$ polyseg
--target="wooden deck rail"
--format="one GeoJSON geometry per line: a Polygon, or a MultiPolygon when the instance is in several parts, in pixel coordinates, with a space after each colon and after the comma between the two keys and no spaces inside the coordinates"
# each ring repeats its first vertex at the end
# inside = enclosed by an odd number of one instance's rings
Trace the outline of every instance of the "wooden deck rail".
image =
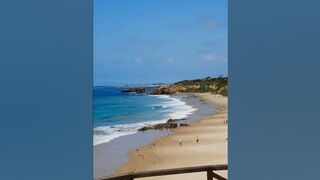
{"type": "Polygon", "coordinates": [[[229,167],[225,164],[221,165],[216,165],[198,166],[190,167],[176,168],[170,169],[152,170],[148,171],[134,172],[120,175],[116,176],[110,176],[102,178],[96,179],[99,180],[134,180],[134,178],[140,178],[145,177],[158,176],[169,175],[186,173],[203,172],[207,172],[207,180],[213,180],[213,178],[220,180],[227,180],[227,179],[213,172],[214,171],[223,170],[227,170],[228,168],[229,167]]]}

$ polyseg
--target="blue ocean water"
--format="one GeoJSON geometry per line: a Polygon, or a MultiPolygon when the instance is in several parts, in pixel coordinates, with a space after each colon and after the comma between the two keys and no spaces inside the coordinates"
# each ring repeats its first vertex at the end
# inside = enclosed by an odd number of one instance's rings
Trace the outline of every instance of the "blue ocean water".
{"type": "Polygon", "coordinates": [[[185,118],[197,109],[187,104],[183,101],[177,98],[166,95],[151,95],[145,94],[123,93],[121,91],[122,87],[96,86],[94,89],[94,145],[107,142],[118,137],[131,134],[136,133],[138,129],[144,126],[165,122],[170,118],[175,119],[185,118]]]}

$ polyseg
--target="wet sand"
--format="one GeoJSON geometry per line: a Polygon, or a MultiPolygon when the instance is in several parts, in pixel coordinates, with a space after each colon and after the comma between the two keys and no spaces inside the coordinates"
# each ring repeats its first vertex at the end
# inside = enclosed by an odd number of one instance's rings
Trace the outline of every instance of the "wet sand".
{"type": "MultiPolygon", "coordinates": [[[[228,144],[227,140],[228,134],[228,130],[226,121],[228,118],[227,107],[228,97],[219,96],[208,93],[191,93],[194,95],[213,105],[217,108],[217,112],[212,115],[207,115],[200,119],[192,122],[190,126],[174,129],[170,135],[156,139],[151,143],[135,150],[129,153],[130,159],[128,162],[113,172],[113,175],[130,172],[147,170],[151,170],[183,167],[204,165],[227,164],[228,160],[228,144]],[[182,139],[182,146],[179,145],[179,139],[182,139]],[[199,143],[196,142],[197,135],[199,138],[199,143]]],[[[140,179],[165,180],[175,180],[182,179],[186,180],[190,179],[205,179],[206,175],[205,173],[192,173],[190,174],[176,175],[147,178],[142,178],[140,179]]],[[[222,171],[217,173],[227,178],[227,171],[222,171]]]]}

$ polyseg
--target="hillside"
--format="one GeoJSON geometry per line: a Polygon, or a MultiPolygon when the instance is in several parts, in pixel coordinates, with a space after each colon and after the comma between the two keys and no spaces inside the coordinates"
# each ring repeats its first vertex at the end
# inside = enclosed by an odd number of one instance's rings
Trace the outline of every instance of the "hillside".
{"type": "Polygon", "coordinates": [[[180,93],[201,92],[210,92],[215,94],[219,94],[225,96],[227,96],[228,92],[228,77],[219,77],[215,78],[209,77],[205,77],[207,78],[200,79],[188,80],[180,81],[170,85],[166,86],[158,86],[153,90],[149,93],[152,94],[169,94],[180,93]]]}

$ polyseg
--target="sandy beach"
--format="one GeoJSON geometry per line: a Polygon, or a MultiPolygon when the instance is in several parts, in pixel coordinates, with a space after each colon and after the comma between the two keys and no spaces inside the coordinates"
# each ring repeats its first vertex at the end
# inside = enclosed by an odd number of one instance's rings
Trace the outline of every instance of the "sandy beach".
{"type": "MultiPolygon", "coordinates": [[[[130,160],[112,173],[113,175],[130,172],[147,170],[151,170],[182,167],[203,165],[226,164],[228,163],[228,143],[227,139],[228,135],[228,128],[226,122],[228,118],[228,110],[227,106],[228,102],[228,97],[219,96],[208,93],[191,93],[217,108],[217,112],[212,115],[207,115],[200,119],[192,122],[190,126],[174,129],[170,135],[155,139],[152,143],[139,148],[129,153],[130,160]],[[179,145],[179,139],[182,139],[182,146],[179,145]],[[199,138],[199,143],[196,142],[197,135],[199,138]]],[[[142,178],[140,179],[165,180],[171,180],[183,179],[187,180],[196,179],[206,179],[206,173],[192,173],[187,174],[142,178]]],[[[224,177],[227,177],[227,171],[216,172],[224,177]]]]}

